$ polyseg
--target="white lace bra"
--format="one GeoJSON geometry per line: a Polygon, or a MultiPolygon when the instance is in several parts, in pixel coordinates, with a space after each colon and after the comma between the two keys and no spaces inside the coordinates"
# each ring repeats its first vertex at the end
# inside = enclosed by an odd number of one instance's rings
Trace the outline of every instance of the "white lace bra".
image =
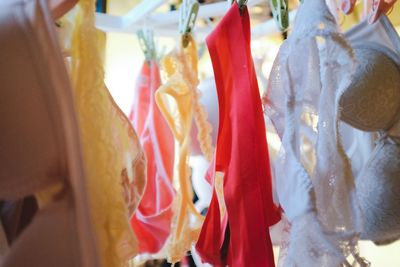
{"type": "Polygon", "coordinates": [[[371,131],[388,130],[397,121],[400,108],[400,41],[395,30],[385,15],[377,23],[370,25],[365,22],[361,23],[346,33],[347,38],[353,46],[356,55],[359,62],[355,75],[351,84],[341,97],[340,102],[341,120],[360,130],[371,131]]]}
{"type": "Polygon", "coordinates": [[[366,131],[380,131],[381,137],[367,162],[356,179],[356,187],[359,204],[363,213],[363,227],[362,238],[371,240],[377,243],[384,244],[392,242],[400,238],[400,145],[399,140],[400,126],[400,39],[387,17],[383,15],[377,23],[370,25],[365,22],[358,25],[346,33],[348,39],[352,44],[359,62],[353,81],[342,96],[340,102],[342,120],[354,127],[366,131]]]}
{"type": "Polygon", "coordinates": [[[400,149],[400,145],[388,136],[380,139],[371,156],[361,172],[356,182],[357,193],[360,206],[363,212],[364,220],[362,236],[363,239],[368,239],[380,244],[385,244],[390,243],[400,238],[400,149]]]}

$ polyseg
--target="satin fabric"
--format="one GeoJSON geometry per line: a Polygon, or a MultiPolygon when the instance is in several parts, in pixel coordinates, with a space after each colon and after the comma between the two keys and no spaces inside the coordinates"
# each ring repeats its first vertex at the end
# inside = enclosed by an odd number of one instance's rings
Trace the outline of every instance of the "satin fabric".
{"type": "Polygon", "coordinates": [[[272,200],[272,191],[270,167],[260,95],[250,49],[250,24],[248,11],[245,6],[241,13],[238,7],[235,3],[207,39],[207,43],[211,57],[215,76],[218,95],[219,109],[219,127],[214,167],[208,172],[217,182],[219,174],[224,174],[224,184],[223,189],[226,208],[226,214],[222,219],[216,189],[213,196],[196,248],[203,261],[219,266],[228,264],[230,266],[274,266],[273,252],[268,227],[279,221],[280,215],[272,200]]]}
{"type": "Polygon", "coordinates": [[[139,137],[147,158],[147,184],[144,195],[135,214],[131,220],[131,224],[137,236],[139,243],[139,253],[156,253],[160,251],[165,243],[170,233],[172,214],[173,214],[172,207],[173,199],[175,194],[172,182],[173,178],[174,156],[174,138],[166,122],[156,104],[154,94],[161,84],[159,68],[156,61],[144,62],[135,90],[135,100],[129,117],[139,137]]]}

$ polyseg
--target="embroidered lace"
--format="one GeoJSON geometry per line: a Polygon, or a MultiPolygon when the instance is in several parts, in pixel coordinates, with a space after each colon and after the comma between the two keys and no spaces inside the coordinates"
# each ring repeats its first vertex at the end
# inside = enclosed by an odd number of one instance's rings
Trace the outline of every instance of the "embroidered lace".
{"type": "MultiPolygon", "coordinates": [[[[323,0],[306,0],[299,8],[292,33],[282,46],[274,63],[267,91],[264,97],[265,110],[282,140],[281,152],[275,164],[276,183],[279,200],[292,225],[285,266],[337,266],[341,264],[348,264],[344,259],[351,254],[357,255],[357,238],[361,230],[359,224],[358,207],[355,195],[355,188],[350,163],[344,151],[338,127],[338,100],[351,81],[355,68],[355,57],[351,47],[338,31],[336,22],[323,0]],[[302,193],[303,205],[299,204],[290,192],[302,193]]],[[[359,259],[358,264],[364,264],[363,260],[359,259]]]]}

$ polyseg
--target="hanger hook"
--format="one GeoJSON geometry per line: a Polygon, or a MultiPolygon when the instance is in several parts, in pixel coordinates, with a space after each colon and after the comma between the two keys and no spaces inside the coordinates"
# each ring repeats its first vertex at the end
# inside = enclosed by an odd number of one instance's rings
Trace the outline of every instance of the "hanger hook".
{"type": "Polygon", "coordinates": [[[139,42],[139,44],[145,56],[145,59],[150,62],[151,61],[156,58],[156,49],[154,39],[154,35],[152,30],[145,28],[137,31],[137,35],[139,42]]]}
{"type": "Polygon", "coordinates": [[[248,0],[228,0],[231,5],[235,2],[236,2],[238,6],[241,13],[242,13],[243,9],[247,4],[248,0]]]}
{"type": "Polygon", "coordinates": [[[193,0],[184,0],[180,8],[180,12],[179,29],[180,33],[182,36],[183,47],[187,47],[188,43],[188,37],[191,33],[192,32],[195,25],[199,9],[199,4],[197,1],[193,0]]]}
{"type": "Polygon", "coordinates": [[[283,32],[284,32],[288,29],[289,25],[289,17],[288,0],[271,0],[269,1],[273,17],[277,24],[279,29],[283,32]]]}

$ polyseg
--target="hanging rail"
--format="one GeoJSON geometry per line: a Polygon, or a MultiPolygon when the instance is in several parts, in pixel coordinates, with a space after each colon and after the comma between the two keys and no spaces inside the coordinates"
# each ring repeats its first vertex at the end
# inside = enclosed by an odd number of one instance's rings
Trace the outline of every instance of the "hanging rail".
{"type": "MultiPolygon", "coordinates": [[[[107,32],[117,32],[134,33],[145,24],[147,27],[156,29],[158,27],[164,27],[169,25],[178,23],[179,19],[179,11],[177,10],[164,13],[150,14],[156,9],[163,4],[167,3],[168,0],[144,0],[125,15],[121,16],[117,16],[105,14],[96,13],[96,26],[100,29],[107,32]]],[[[225,1],[221,2],[202,5],[201,4],[197,18],[221,17],[226,13],[229,7],[225,1]]],[[[266,0],[249,0],[246,6],[251,7],[261,3],[266,0]]]]}

